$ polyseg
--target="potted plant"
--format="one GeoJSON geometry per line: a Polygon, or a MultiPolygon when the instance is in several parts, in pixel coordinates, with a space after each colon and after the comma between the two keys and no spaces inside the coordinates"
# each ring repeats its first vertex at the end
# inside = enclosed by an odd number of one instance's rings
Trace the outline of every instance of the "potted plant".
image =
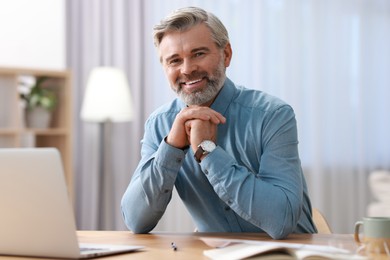
{"type": "Polygon", "coordinates": [[[54,91],[44,86],[44,82],[50,78],[42,76],[37,78],[34,84],[30,87],[29,91],[21,94],[21,98],[25,101],[26,113],[26,121],[27,127],[36,128],[45,128],[49,127],[52,113],[55,108],[57,104],[57,98],[54,91]]]}

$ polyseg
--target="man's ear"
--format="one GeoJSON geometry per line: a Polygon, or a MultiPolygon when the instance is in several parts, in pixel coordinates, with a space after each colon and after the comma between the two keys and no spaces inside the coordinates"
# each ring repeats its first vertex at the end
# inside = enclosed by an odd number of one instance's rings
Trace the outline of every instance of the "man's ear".
{"type": "Polygon", "coordinates": [[[231,64],[230,63],[232,56],[232,51],[231,44],[229,43],[227,43],[225,47],[223,53],[224,51],[224,61],[225,67],[227,67],[231,64]]]}

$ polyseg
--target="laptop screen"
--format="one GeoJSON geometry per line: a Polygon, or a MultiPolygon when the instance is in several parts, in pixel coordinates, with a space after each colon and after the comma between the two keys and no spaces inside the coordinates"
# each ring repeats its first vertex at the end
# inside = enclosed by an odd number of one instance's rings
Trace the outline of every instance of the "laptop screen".
{"type": "Polygon", "coordinates": [[[76,234],[76,229],[72,207],[69,199],[64,177],[60,154],[55,148],[11,148],[9,149],[0,149],[0,207],[1,211],[0,218],[0,254],[60,257],[75,257],[80,253],[76,234]]]}

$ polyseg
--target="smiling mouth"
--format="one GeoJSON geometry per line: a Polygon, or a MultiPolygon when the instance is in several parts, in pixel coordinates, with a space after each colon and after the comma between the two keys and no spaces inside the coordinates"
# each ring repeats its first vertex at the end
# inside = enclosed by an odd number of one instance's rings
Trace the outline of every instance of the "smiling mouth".
{"type": "Polygon", "coordinates": [[[182,82],[181,85],[188,85],[186,86],[191,85],[192,85],[197,83],[203,80],[203,78],[199,78],[201,79],[194,80],[187,82],[182,82]]]}

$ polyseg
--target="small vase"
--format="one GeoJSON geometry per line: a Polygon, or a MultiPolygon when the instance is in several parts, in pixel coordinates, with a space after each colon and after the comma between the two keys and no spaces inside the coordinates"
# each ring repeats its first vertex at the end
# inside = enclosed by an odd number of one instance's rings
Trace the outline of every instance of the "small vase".
{"type": "Polygon", "coordinates": [[[27,109],[26,112],[26,126],[29,128],[47,128],[50,126],[51,116],[51,112],[41,107],[33,107],[35,108],[27,109]]]}

